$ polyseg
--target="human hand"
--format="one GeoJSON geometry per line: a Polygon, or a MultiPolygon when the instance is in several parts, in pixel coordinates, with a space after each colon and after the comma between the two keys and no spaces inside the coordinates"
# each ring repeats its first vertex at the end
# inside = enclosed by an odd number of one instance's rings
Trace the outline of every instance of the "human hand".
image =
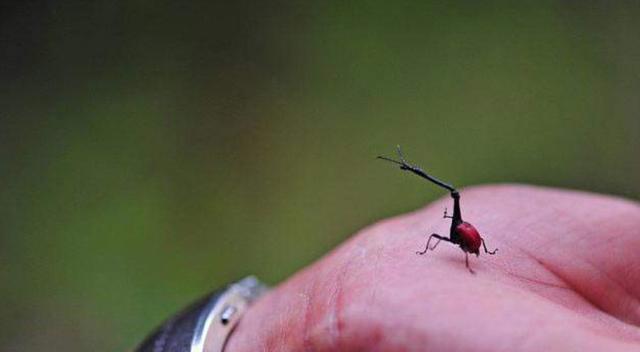
{"type": "Polygon", "coordinates": [[[442,219],[442,210],[449,205],[450,199],[442,199],[417,212],[383,221],[363,230],[314,264],[298,273],[263,297],[246,314],[228,343],[227,352],[283,351],[640,351],[640,206],[635,202],[594,194],[526,186],[502,185],[469,188],[461,192],[464,219],[475,225],[490,247],[500,249],[496,256],[470,257],[470,264],[477,274],[471,275],[464,265],[464,253],[457,247],[444,242],[434,251],[420,257],[415,251],[423,248],[432,231],[447,235],[449,222],[442,219]]]}

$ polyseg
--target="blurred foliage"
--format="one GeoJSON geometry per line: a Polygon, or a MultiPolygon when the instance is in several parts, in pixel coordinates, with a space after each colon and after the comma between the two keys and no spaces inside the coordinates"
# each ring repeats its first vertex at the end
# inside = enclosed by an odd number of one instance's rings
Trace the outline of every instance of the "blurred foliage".
{"type": "Polygon", "coordinates": [[[217,286],[252,272],[274,284],[322,255],[357,230],[378,219],[414,209],[444,194],[439,190],[375,160],[376,154],[391,154],[396,143],[402,144],[409,158],[456,185],[503,182],[520,182],[607,192],[637,199],[640,194],[640,80],[639,7],[633,3],[583,2],[458,3],[408,2],[310,2],[20,1],[0,4],[0,182],[0,294],[0,350],[113,351],[130,348],[154,325],[188,301],[217,286]]]}

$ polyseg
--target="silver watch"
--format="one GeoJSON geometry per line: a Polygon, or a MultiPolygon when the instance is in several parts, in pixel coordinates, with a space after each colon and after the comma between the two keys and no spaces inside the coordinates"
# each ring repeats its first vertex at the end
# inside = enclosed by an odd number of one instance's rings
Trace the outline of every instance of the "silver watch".
{"type": "Polygon", "coordinates": [[[169,319],[152,333],[136,348],[135,352],[222,352],[229,336],[244,313],[251,304],[255,300],[267,290],[267,286],[258,281],[255,277],[251,276],[216,291],[199,300],[169,319]]]}

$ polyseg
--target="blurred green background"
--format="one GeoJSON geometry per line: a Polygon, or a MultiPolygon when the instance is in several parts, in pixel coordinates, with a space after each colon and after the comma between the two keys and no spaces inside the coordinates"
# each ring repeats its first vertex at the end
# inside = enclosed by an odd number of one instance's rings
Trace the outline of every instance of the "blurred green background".
{"type": "Polygon", "coordinates": [[[409,158],[456,185],[504,182],[521,182],[605,192],[637,199],[640,195],[640,7],[631,2],[522,2],[518,4],[462,2],[448,5],[429,2],[247,2],[111,1],[17,1],[0,4],[0,303],[0,351],[117,351],[132,347],[154,325],[187,302],[217,286],[252,272],[273,285],[319,257],[357,230],[377,220],[422,206],[444,193],[373,159],[377,154],[391,154],[396,143],[402,144],[409,158]]]}

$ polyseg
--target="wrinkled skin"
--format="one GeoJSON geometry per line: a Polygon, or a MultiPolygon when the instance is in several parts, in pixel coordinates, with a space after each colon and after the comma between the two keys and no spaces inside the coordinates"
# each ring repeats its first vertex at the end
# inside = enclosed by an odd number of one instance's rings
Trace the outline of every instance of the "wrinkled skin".
{"type": "Polygon", "coordinates": [[[475,276],[465,268],[463,252],[457,247],[444,242],[434,251],[421,256],[415,254],[432,232],[446,234],[450,221],[442,219],[442,209],[452,201],[447,197],[419,211],[380,222],[363,230],[330,253],[277,287],[251,307],[229,342],[226,352],[290,351],[640,351],[640,206],[636,202],[600,195],[527,186],[505,185],[469,188],[462,191],[462,209],[465,220],[473,223],[491,248],[499,248],[498,255],[469,258],[475,276]]]}

